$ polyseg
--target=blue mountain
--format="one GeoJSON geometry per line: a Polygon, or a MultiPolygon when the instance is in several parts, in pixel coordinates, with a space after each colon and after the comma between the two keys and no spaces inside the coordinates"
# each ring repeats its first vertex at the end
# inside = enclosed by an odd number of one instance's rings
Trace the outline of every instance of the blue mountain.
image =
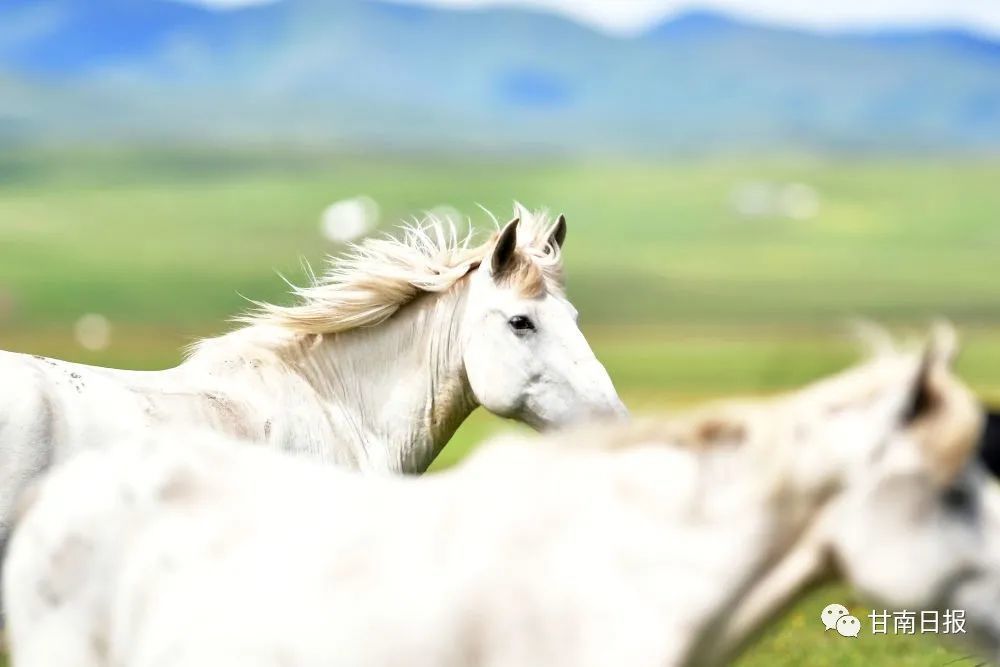
{"type": "Polygon", "coordinates": [[[552,15],[512,9],[454,11],[371,0],[288,0],[224,12],[168,0],[5,0],[0,5],[0,146],[51,142],[297,142],[402,149],[645,153],[770,150],[991,152],[1000,149],[1000,42],[955,29],[819,34],[750,23],[706,11],[682,15],[629,39],[607,35],[552,15]]]}

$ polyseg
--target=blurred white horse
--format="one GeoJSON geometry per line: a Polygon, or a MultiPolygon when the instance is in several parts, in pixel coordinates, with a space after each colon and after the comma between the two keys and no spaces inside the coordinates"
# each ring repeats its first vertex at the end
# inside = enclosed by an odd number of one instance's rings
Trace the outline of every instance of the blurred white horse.
{"type": "Polygon", "coordinates": [[[341,665],[347,667],[699,666],[723,663],[765,622],[816,577],[838,574],[859,591],[895,608],[966,610],[968,637],[992,658],[1000,657],[1000,494],[971,455],[982,424],[977,403],[950,371],[953,348],[947,338],[937,338],[923,355],[892,351],[839,376],[776,399],[711,408],[686,419],[613,426],[553,436],[543,443],[513,439],[487,446],[454,471],[421,478],[363,478],[274,454],[220,443],[150,442],[84,454],[52,473],[27,500],[4,571],[13,662],[16,667],[341,665]]]}
{"type": "Polygon", "coordinates": [[[560,251],[567,231],[563,216],[554,222],[518,207],[519,214],[488,243],[474,247],[449,224],[433,220],[405,229],[403,239],[369,239],[344,258],[334,260],[330,272],[311,287],[295,289],[300,305],[285,307],[262,304],[240,330],[200,343],[180,367],[158,372],[136,372],[90,367],[39,357],[0,352],[0,539],[5,534],[12,501],[30,478],[88,444],[106,442],[147,427],[202,427],[365,471],[423,472],[475,406],[542,428],[602,415],[623,415],[624,408],[608,376],[576,325],[576,312],[564,294],[560,251]]]}

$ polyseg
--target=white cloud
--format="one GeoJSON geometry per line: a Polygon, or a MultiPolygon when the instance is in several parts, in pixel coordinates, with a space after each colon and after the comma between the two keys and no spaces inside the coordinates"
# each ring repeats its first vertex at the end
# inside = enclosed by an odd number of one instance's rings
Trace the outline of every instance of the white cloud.
{"type": "Polygon", "coordinates": [[[664,0],[468,0],[391,0],[397,2],[411,4],[421,4],[460,9],[466,8],[510,6],[551,11],[612,32],[627,33],[639,30],[673,13],[670,5],[675,4],[664,0]]]}
{"type": "MultiPolygon", "coordinates": [[[[923,27],[932,26],[959,27],[1000,37],[1000,0],[685,0],[390,0],[399,3],[420,4],[459,9],[505,6],[521,7],[554,12],[613,33],[626,34],[638,32],[661,20],[690,10],[712,10],[755,21],[818,30],[890,27],[923,27]]],[[[274,2],[279,0],[184,0],[223,9],[274,2]]]]}
{"type": "Polygon", "coordinates": [[[660,20],[691,10],[712,10],[756,21],[820,30],[850,28],[952,26],[1000,36],[1000,0],[840,0],[835,2],[799,0],[393,0],[399,2],[457,8],[469,8],[493,6],[518,6],[552,11],[609,31],[628,34],[641,30],[660,20]]]}

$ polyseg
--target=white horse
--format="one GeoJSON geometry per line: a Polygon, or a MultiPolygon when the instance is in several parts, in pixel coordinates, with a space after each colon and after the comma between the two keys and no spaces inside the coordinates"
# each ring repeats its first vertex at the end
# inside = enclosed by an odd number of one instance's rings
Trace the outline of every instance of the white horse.
{"type": "MultiPolygon", "coordinates": [[[[897,609],[966,611],[968,638],[992,658],[1000,657],[1000,491],[986,479],[972,453],[982,422],[977,403],[950,372],[951,345],[938,338],[923,355],[889,352],[851,371],[780,398],[709,409],[685,419],[612,426],[555,436],[542,443],[508,439],[486,447],[454,471],[420,478],[362,478],[271,453],[210,442],[150,442],[88,452],[51,474],[26,501],[4,572],[13,664],[19,667],[340,665],[354,667],[698,666],[722,663],[762,624],[815,578],[836,573],[861,592],[897,609]]],[[[823,633],[819,608],[814,623],[801,632],[823,633]]]]}
{"type": "Polygon", "coordinates": [[[562,215],[554,222],[518,207],[519,214],[489,242],[474,248],[450,226],[432,219],[406,229],[403,239],[370,239],[333,264],[329,273],[311,287],[294,290],[301,302],[289,308],[263,304],[235,332],[199,343],[186,361],[176,368],[153,373],[89,367],[40,357],[0,352],[0,539],[5,533],[13,500],[31,478],[90,443],[106,442],[149,427],[203,427],[352,468],[370,471],[423,472],[470,412],[478,406],[541,429],[601,415],[622,415],[625,411],[608,376],[576,325],[576,312],[563,292],[561,254],[567,226],[562,215]]]}

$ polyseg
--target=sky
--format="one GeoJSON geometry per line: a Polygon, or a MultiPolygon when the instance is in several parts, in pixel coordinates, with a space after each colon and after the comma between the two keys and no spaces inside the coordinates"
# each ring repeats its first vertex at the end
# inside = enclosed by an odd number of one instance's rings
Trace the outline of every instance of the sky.
{"type": "MultiPolygon", "coordinates": [[[[692,10],[713,10],[756,21],[816,30],[859,29],[889,27],[920,27],[935,26],[960,27],[1000,38],[1000,0],[390,0],[395,2],[465,9],[493,6],[517,6],[554,12],[609,32],[623,34],[639,32],[657,22],[676,14],[692,10]]],[[[186,0],[221,7],[233,7],[281,0],[186,0]]]]}

